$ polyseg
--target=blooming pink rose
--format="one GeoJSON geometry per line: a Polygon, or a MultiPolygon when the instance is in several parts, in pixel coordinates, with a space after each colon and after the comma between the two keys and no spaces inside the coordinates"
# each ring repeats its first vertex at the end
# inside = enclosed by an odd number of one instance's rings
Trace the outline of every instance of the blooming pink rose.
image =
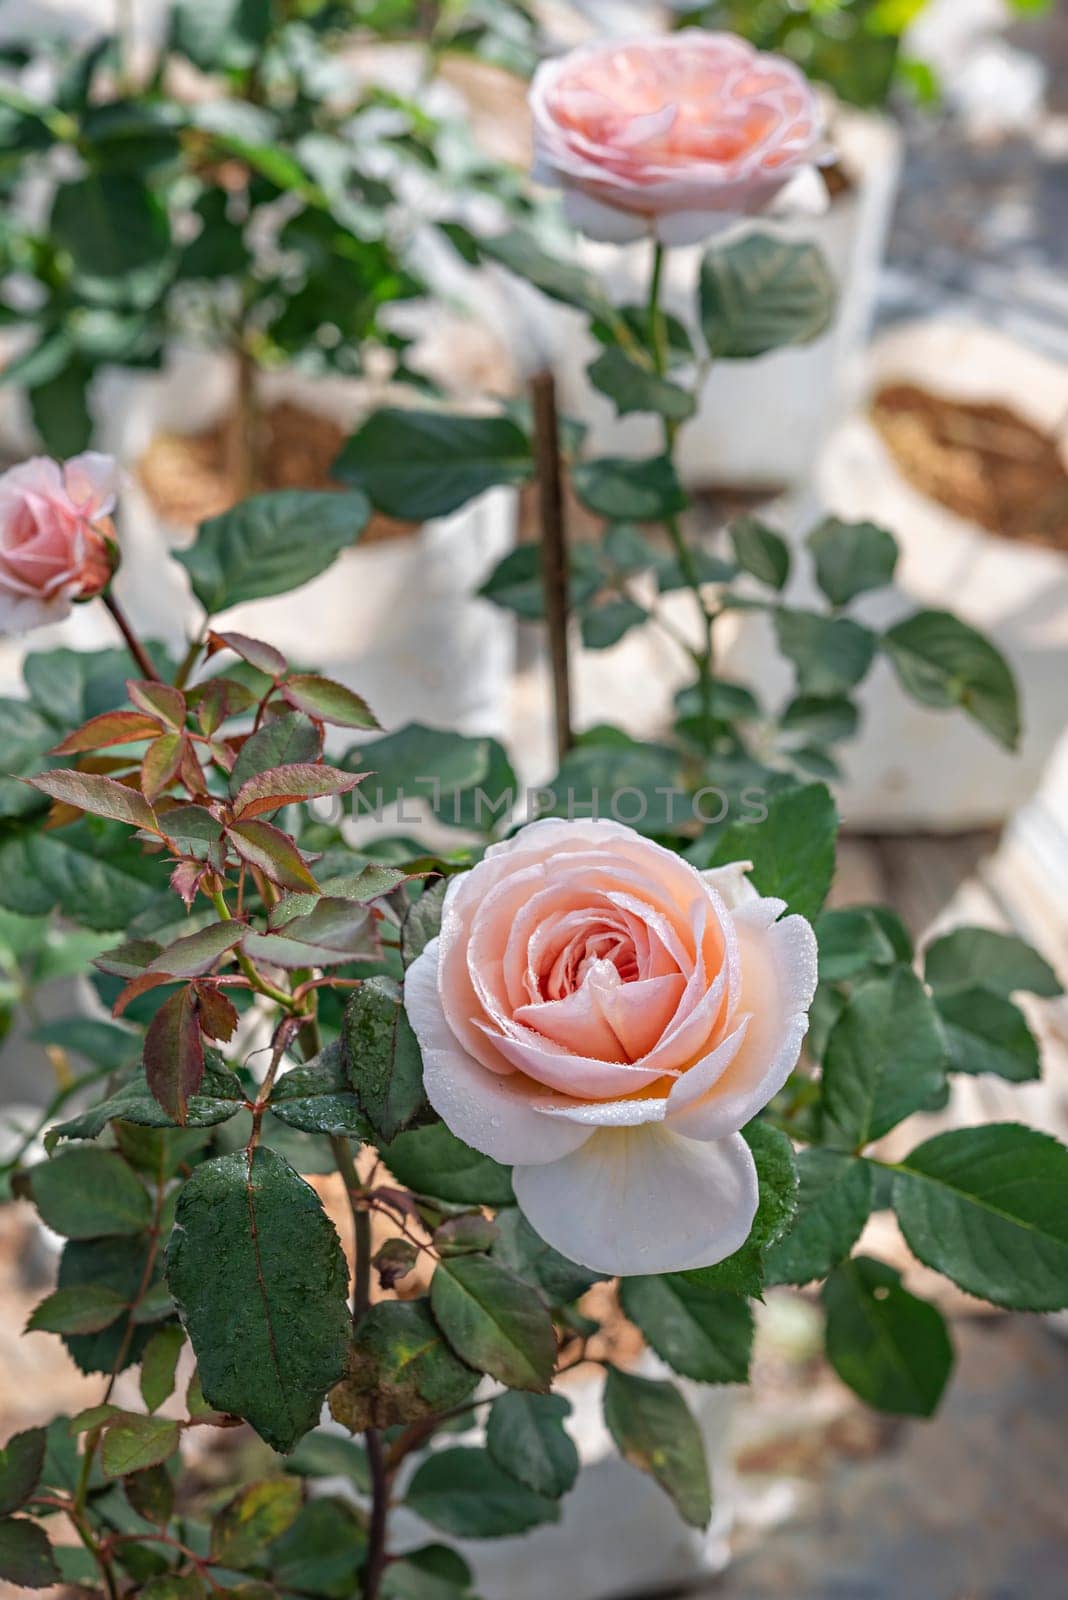
{"type": "Polygon", "coordinates": [[[780,1089],[797,1061],[816,984],[816,944],[810,925],[796,914],[779,920],[784,902],[760,898],[744,878],[744,864],[707,873],[615,822],[545,820],[530,824],[448,885],[441,931],[408,970],[404,991],[408,1014],[422,1049],[426,1095],[453,1133],[472,1147],[513,1167],[517,1202],[541,1237],[571,1259],[609,1274],[653,1273],[707,1266],[732,1254],[748,1237],[759,1197],[754,1161],[739,1131],[780,1089]]]}
{"type": "Polygon", "coordinates": [[[114,508],[118,483],[118,466],[111,457],[89,451],[62,464],[46,457],[33,457],[0,475],[0,632],[15,633],[66,617],[73,601],[92,597],[105,587],[113,569],[114,530],[109,514],[114,508]]]}
{"type": "Polygon", "coordinates": [[[688,30],[678,33],[586,45],[539,67],[530,90],[535,142],[535,177],[565,191],[567,212],[572,223],[592,238],[623,243],[653,233],[665,244],[697,243],[735,216],[762,212],[791,183],[791,197],[808,209],[825,202],[825,192],[814,167],[828,158],[816,93],[798,68],[783,58],[761,52],[732,34],[688,30]]]}

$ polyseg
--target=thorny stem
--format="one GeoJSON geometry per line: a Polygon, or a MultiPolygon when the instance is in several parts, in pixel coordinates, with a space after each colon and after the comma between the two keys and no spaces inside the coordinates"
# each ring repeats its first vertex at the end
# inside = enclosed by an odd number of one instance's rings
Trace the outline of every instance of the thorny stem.
{"type": "Polygon", "coordinates": [[[144,646],[134,631],[131,623],[110,588],[102,593],[101,599],[113,618],[142,676],[150,681],[161,682],[162,680],[144,646]]]}
{"type": "MultiPolygon", "coordinates": [[[[682,574],[693,595],[703,623],[704,643],[700,650],[693,652],[698,672],[698,687],[701,710],[702,742],[707,755],[711,745],[712,701],[714,658],[713,628],[717,613],[706,601],[702,591],[700,576],[692,550],[686,540],[677,515],[671,515],[665,525],[682,574]]],[[[654,252],[648,301],[649,340],[656,375],[666,377],[668,357],[667,329],[661,299],[661,294],[666,255],[665,247],[657,241],[654,252]]],[[[672,458],[679,424],[666,416],[663,420],[666,454],[672,458]]]]}

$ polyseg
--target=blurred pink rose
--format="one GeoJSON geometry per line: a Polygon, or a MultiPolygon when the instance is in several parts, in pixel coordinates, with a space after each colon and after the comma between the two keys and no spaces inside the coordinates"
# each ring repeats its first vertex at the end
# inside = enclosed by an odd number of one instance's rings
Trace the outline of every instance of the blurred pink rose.
{"type": "Polygon", "coordinates": [[[114,529],[110,520],[118,485],[118,467],[113,458],[89,451],[62,464],[46,457],[33,457],[0,475],[0,632],[15,633],[66,617],[73,601],[92,597],[106,586],[114,565],[114,529]]]}
{"type": "Polygon", "coordinates": [[[797,1062],[816,982],[816,944],[810,924],[796,914],[779,920],[784,902],[760,898],[745,877],[745,863],[703,874],[669,851],[614,822],[545,820],[528,825],[448,884],[441,931],[407,971],[404,1002],[422,1050],[426,1095],[453,1133],[473,1148],[511,1165],[518,1204],[541,1236],[570,1259],[611,1274],[655,1273],[710,1265],[733,1253],[748,1237],[759,1196],[754,1162],[740,1131],[779,1090],[797,1062]]]}
{"type": "Polygon", "coordinates": [[[594,239],[624,243],[652,233],[666,244],[698,243],[735,216],[758,213],[785,196],[786,185],[800,208],[811,210],[825,203],[825,190],[814,167],[828,158],[816,93],[799,69],[783,58],[759,52],[734,34],[691,31],[584,46],[539,67],[530,91],[535,141],[535,178],[565,191],[567,213],[573,224],[594,239]]]}

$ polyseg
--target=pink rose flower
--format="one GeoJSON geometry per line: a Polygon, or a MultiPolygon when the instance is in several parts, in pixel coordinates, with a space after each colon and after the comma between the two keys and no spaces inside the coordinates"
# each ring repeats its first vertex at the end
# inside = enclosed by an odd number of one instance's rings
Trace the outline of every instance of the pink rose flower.
{"type": "Polygon", "coordinates": [[[106,586],[114,567],[114,528],[109,516],[115,505],[119,470],[113,458],[88,451],[62,464],[46,457],[33,457],[0,475],[0,633],[18,633],[67,616],[73,601],[91,598],[106,586]]]}
{"type": "Polygon", "coordinates": [[[408,970],[404,991],[408,1014],[422,1049],[426,1095],[452,1132],[471,1147],[513,1167],[518,1205],[541,1236],[570,1259],[609,1274],[657,1273],[710,1265],[732,1254],[748,1237],[759,1197],[754,1161],[740,1131],[781,1088],[797,1061],[816,984],[816,944],[810,925],[796,914],[779,920],[784,902],[760,897],[744,877],[745,864],[704,873],[625,826],[609,822],[544,820],[530,824],[448,885],[441,931],[408,970]]]}
{"type": "Polygon", "coordinates": [[[583,46],[538,68],[530,91],[535,143],[534,178],[564,190],[566,211],[573,224],[594,239],[623,243],[651,234],[668,245],[698,243],[736,216],[754,214],[787,197],[802,210],[821,209],[827,198],[815,166],[829,158],[816,93],[799,69],[783,58],[759,52],[734,34],[691,31],[583,46]]]}

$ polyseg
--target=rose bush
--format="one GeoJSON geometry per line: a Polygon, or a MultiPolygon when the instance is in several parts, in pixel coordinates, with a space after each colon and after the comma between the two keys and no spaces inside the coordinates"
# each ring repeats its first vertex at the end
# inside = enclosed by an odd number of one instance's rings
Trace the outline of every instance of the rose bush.
{"type": "Polygon", "coordinates": [[[519,1205],[542,1237],[573,1260],[609,1275],[675,1271],[715,1264],[738,1249],[749,1235],[759,1196],[754,1159],[739,1131],[777,1094],[797,1061],[816,984],[816,944],[810,925],[800,915],[778,919],[786,903],[758,896],[732,866],[701,874],[674,853],[614,822],[545,820],[490,848],[479,865],[449,882],[439,937],[428,944],[406,977],[407,1009],[422,1050],[426,1095],[452,1131],[467,1144],[513,1167],[519,1205]]]}
{"type": "Polygon", "coordinates": [[[114,529],[109,515],[115,507],[120,472],[111,457],[88,451],[61,464],[46,457],[34,457],[0,474],[0,632],[18,633],[66,617],[74,601],[92,598],[106,587],[113,568],[114,529]]]}
{"type": "Polygon", "coordinates": [[[791,185],[791,200],[817,206],[822,192],[815,169],[828,155],[817,96],[799,69],[785,59],[757,51],[734,35],[690,30],[679,34],[584,46],[539,67],[530,91],[535,143],[535,179],[564,190],[567,215],[574,225],[595,239],[621,243],[651,234],[669,246],[699,242],[734,217],[763,211],[791,185]]]}

